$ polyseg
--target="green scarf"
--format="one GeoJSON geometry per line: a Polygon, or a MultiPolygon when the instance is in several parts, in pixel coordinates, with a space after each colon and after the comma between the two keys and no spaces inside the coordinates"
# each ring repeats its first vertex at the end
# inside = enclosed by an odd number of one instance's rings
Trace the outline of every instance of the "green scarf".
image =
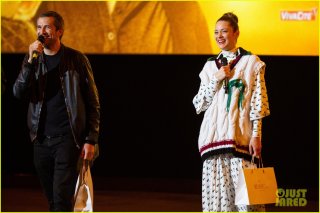
{"type": "Polygon", "coordinates": [[[238,108],[242,107],[242,101],[244,97],[244,92],[245,86],[242,81],[241,79],[235,79],[231,81],[228,84],[228,92],[227,107],[227,111],[229,112],[231,100],[232,92],[232,87],[235,87],[239,89],[240,91],[240,93],[238,101],[238,108]]]}

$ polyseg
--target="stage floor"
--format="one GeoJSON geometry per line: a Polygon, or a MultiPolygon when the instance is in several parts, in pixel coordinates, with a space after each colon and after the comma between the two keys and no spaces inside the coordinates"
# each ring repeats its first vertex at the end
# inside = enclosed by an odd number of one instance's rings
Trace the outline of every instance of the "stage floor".
{"type": "MultiPolygon", "coordinates": [[[[96,187],[94,194],[94,211],[97,212],[198,212],[202,211],[201,206],[201,193],[198,181],[192,180],[181,180],[141,179],[137,178],[135,179],[103,178],[95,178],[96,187]]],[[[44,212],[48,210],[47,204],[39,184],[36,176],[16,176],[6,177],[2,176],[1,201],[1,212],[44,212]]],[[[277,207],[273,204],[267,205],[267,211],[276,212],[319,212],[319,205],[318,201],[308,200],[307,207],[277,207]]]]}

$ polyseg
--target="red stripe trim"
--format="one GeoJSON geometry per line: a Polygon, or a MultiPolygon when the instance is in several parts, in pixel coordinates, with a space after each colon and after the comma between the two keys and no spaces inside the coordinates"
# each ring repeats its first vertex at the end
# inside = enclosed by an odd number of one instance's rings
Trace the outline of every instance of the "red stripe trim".
{"type": "Polygon", "coordinates": [[[202,152],[206,150],[206,149],[213,148],[218,146],[229,145],[236,145],[235,142],[236,141],[230,140],[225,140],[223,141],[217,142],[213,142],[206,145],[202,147],[201,146],[200,152],[202,152]]]}
{"type": "Polygon", "coordinates": [[[214,142],[213,142],[204,146],[200,148],[200,153],[201,153],[207,150],[208,149],[220,146],[229,145],[234,145],[235,148],[238,149],[245,151],[249,151],[249,150],[248,146],[243,146],[237,145],[235,141],[233,140],[222,140],[224,141],[214,142]]]}

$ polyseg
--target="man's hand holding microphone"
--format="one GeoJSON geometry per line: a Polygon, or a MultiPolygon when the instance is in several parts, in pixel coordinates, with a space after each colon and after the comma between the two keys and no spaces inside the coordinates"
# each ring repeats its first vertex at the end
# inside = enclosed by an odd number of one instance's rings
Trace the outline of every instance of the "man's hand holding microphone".
{"type": "Polygon", "coordinates": [[[30,43],[29,50],[29,57],[28,62],[31,64],[33,64],[36,59],[37,59],[40,53],[41,55],[44,49],[44,45],[43,44],[45,40],[45,37],[43,35],[39,35],[36,41],[34,41],[31,45],[30,43]]]}

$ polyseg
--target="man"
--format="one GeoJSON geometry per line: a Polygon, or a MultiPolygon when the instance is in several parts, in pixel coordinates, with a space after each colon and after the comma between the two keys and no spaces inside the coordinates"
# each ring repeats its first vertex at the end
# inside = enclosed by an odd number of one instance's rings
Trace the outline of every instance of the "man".
{"type": "Polygon", "coordinates": [[[30,100],[28,114],[28,124],[30,131],[31,142],[34,142],[34,163],[42,186],[49,203],[49,211],[73,211],[73,198],[78,172],[77,165],[79,154],[83,159],[92,160],[95,152],[95,145],[98,141],[100,117],[100,107],[98,93],[94,80],[92,70],[88,59],[80,52],[65,46],[60,42],[64,32],[64,20],[59,14],[53,11],[49,11],[39,15],[37,22],[37,31],[38,39],[29,45],[29,51],[23,62],[21,71],[13,87],[14,96],[18,98],[28,97],[30,100]]]}

